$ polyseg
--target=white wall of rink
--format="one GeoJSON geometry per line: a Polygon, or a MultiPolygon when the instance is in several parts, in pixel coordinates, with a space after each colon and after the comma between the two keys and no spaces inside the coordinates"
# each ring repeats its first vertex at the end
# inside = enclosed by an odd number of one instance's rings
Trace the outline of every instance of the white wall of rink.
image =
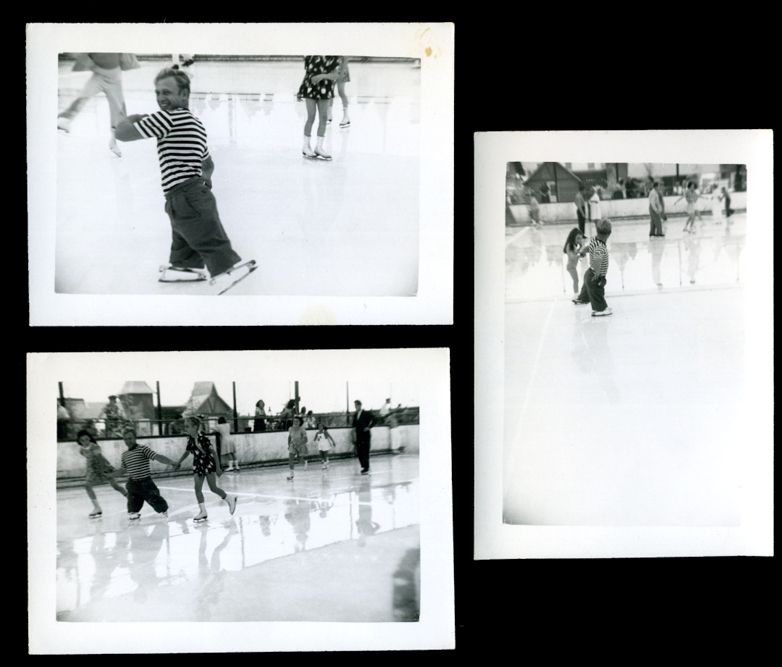
{"type": "MultiPolygon", "coordinates": [[[[235,454],[240,465],[249,465],[261,463],[280,463],[288,459],[287,431],[260,433],[238,433],[233,435],[235,454]]],[[[372,428],[371,450],[376,453],[393,451],[403,447],[406,453],[419,453],[419,425],[403,425],[392,429],[385,426],[372,428]]],[[[63,442],[58,444],[57,467],[57,480],[85,477],[86,461],[79,453],[79,447],[76,443],[63,442]]],[[[138,442],[171,459],[178,460],[186,446],[186,435],[157,437],[139,436],[138,442]]],[[[121,439],[98,441],[103,454],[115,468],[120,467],[122,454],[127,448],[121,439]]],[[[351,428],[329,429],[337,448],[330,450],[334,455],[352,454],[351,428]]],[[[167,472],[170,468],[162,463],[150,461],[152,474],[167,472]]],[[[312,457],[318,457],[317,447],[312,443],[316,430],[309,430],[309,452],[312,457]]],[[[183,461],[181,470],[192,470],[192,456],[183,461]]],[[[215,439],[211,436],[213,444],[215,439]]]]}
{"type": "MultiPolygon", "coordinates": [[[[616,219],[648,216],[648,197],[630,199],[608,200],[601,200],[600,204],[601,216],[616,219]]],[[[563,202],[561,203],[544,203],[539,205],[540,211],[540,218],[545,222],[576,222],[576,211],[574,202],[563,202]]],[[[686,213],[686,205],[684,200],[674,205],[680,198],[678,195],[664,197],[666,213],[670,215],[686,213]]],[[[518,224],[530,221],[527,206],[523,204],[510,205],[511,213],[518,224]]],[[[735,210],[746,210],[747,192],[731,192],[731,208],[735,210]]],[[[703,199],[699,201],[698,208],[705,213],[711,213],[711,204],[709,199],[703,199]]]]}

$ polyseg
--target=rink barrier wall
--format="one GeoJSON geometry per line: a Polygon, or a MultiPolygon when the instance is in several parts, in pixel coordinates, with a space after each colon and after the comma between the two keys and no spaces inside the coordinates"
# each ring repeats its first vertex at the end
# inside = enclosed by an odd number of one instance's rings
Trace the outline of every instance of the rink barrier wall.
{"type": "MultiPolygon", "coordinates": [[[[634,198],[634,199],[600,200],[601,217],[620,219],[627,218],[649,217],[649,207],[648,198],[634,198]]],[[[573,202],[539,204],[540,218],[543,222],[552,223],[577,223],[576,208],[573,202]]],[[[680,195],[664,196],[666,215],[675,217],[681,215],[686,215],[686,204],[683,199],[676,207],[674,203],[679,199],[680,195]]],[[[516,224],[525,224],[530,222],[527,204],[513,204],[509,207],[516,224]]],[[[737,211],[746,210],[747,192],[732,192],[731,197],[731,208],[737,211]]],[[[698,209],[702,214],[711,215],[711,205],[709,199],[700,199],[698,209]]]]}
{"type": "MultiPolygon", "coordinates": [[[[263,433],[237,433],[232,435],[236,457],[240,466],[267,465],[278,465],[288,461],[287,431],[263,433]]],[[[391,429],[386,426],[373,427],[371,431],[371,453],[390,453],[403,445],[405,453],[419,453],[418,425],[403,425],[391,429]]],[[[85,478],[86,459],[79,454],[79,446],[74,442],[62,442],[57,444],[57,482],[85,478]]],[[[187,437],[182,435],[172,436],[138,436],[138,442],[176,462],[185,450],[187,437]]],[[[328,429],[336,444],[329,454],[338,457],[350,457],[355,453],[351,437],[352,428],[328,429]]],[[[121,467],[121,454],[128,449],[122,439],[106,439],[98,442],[104,456],[115,469],[121,467]]],[[[168,476],[172,473],[167,465],[156,461],[150,461],[150,468],[153,476],[164,473],[168,476]]],[[[320,456],[313,441],[317,430],[307,430],[309,456],[314,459],[320,456]]],[[[189,456],[182,464],[180,470],[191,474],[193,458],[189,456]]],[[[209,436],[211,443],[215,445],[215,436],[209,436]]]]}

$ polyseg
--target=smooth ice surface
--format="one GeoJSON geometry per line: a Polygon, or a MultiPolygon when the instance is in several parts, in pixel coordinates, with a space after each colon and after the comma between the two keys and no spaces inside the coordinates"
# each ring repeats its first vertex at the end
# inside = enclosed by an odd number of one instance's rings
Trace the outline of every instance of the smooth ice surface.
{"type": "Polygon", "coordinates": [[[648,222],[616,223],[609,245],[611,258],[606,297],[613,316],[593,319],[590,307],[572,305],[570,280],[560,263],[567,226],[510,232],[507,257],[508,297],[505,309],[505,407],[504,522],[514,524],[620,526],[738,526],[741,520],[742,438],[741,407],[748,400],[744,377],[744,313],[740,260],[746,217],[740,214],[731,225],[706,223],[693,235],[681,235],[682,219],[668,222],[666,239],[648,239],[648,222]]]}
{"type": "MultiPolygon", "coordinates": [[[[336,96],[332,123],[327,129],[325,149],[333,155],[333,162],[306,160],[301,153],[306,104],[294,99],[303,75],[303,63],[287,62],[261,63],[198,62],[194,65],[190,108],[206,125],[209,149],[215,164],[213,186],[220,217],[236,251],[245,259],[255,259],[261,268],[231,290],[231,294],[365,296],[409,296],[417,293],[419,246],[419,143],[420,71],[412,64],[350,63],[351,80],[347,85],[351,128],[339,129],[343,106],[336,96]]],[[[57,191],[56,292],[86,294],[210,294],[208,284],[158,284],[158,267],[168,261],[170,225],[164,206],[154,139],[119,143],[123,157],[117,158],[108,150],[109,116],[107,102],[101,94],[90,100],[73,122],[69,134],[57,133],[57,191]]],[[[128,114],[156,112],[153,77],[165,63],[143,63],[141,68],[123,73],[128,114]]],[[[72,73],[66,63],[59,70],[59,104],[61,110],[77,95],[90,73],[72,73]]]]}
{"type": "Polygon", "coordinates": [[[82,487],[57,490],[57,618],[61,621],[418,621],[420,608],[418,456],[372,456],[372,476],[358,476],[356,460],[333,460],[326,472],[314,459],[306,470],[297,465],[294,481],[286,481],[287,467],[248,469],[220,476],[218,486],[240,498],[232,518],[225,503],[203,486],[209,522],[196,526],[191,519],[198,511],[191,477],[160,478],[155,481],[169,505],[169,519],[162,519],[145,503],[140,523],[129,525],[123,497],[107,485],[96,488],[103,511],[102,519],[90,520],[91,503],[82,487]]]}

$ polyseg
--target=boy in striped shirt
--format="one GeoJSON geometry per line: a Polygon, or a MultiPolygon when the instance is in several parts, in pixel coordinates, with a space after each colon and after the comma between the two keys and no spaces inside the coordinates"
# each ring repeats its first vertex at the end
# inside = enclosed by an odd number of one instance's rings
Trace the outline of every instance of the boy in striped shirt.
{"type": "Polygon", "coordinates": [[[172,242],[169,260],[171,269],[182,271],[180,281],[191,271],[191,280],[203,279],[202,271],[205,265],[211,278],[225,273],[241,260],[240,256],[234,251],[218,215],[215,198],[211,191],[214,165],[207,147],[207,135],[203,124],[189,109],[190,79],[182,70],[167,68],[159,72],[155,79],[155,93],[160,110],[152,114],[132,114],[117,126],[116,137],[122,141],[133,141],[148,138],[156,138],[163,190],[166,200],[165,209],[171,221],[172,242]]]}
{"type": "Polygon", "coordinates": [[[588,253],[590,254],[590,265],[585,274],[581,292],[573,301],[576,305],[591,303],[592,307],[592,316],[606,316],[612,314],[612,310],[608,308],[604,296],[604,290],[609,261],[608,251],[605,243],[612,231],[611,222],[607,219],[602,219],[596,224],[597,234],[579,255],[583,257],[588,253]]]}
{"type": "Polygon", "coordinates": [[[160,461],[175,468],[177,463],[143,445],[139,445],[136,440],[136,433],[133,427],[126,427],[123,431],[123,438],[128,449],[121,456],[122,467],[117,471],[120,475],[127,473],[128,479],[126,486],[127,492],[127,506],[129,518],[132,522],[140,519],[140,512],[144,502],[148,502],[162,517],[167,517],[168,504],[160,494],[158,488],[152,480],[149,463],[150,460],[160,461]]]}

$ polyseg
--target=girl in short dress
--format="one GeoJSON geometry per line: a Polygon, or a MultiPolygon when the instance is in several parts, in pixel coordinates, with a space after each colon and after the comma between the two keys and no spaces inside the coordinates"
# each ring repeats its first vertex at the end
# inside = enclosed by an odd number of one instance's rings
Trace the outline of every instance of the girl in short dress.
{"type": "Polygon", "coordinates": [[[188,438],[185,451],[176,464],[176,469],[180,466],[183,460],[192,454],[193,458],[194,489],[199,508],[199,514],[194,517],[194,522],[201,522],[207,520],[207,515],[202,488],[205,478],[211,491],[216,494],[229,505],[230,514],[234,513],[237,500],[236,496],[228,496],[225,491],[216,485],[216,472],[221,470],[218,456],[212,447],[210,440],[201,430],[201,420],[196,417],[188,417],[185,421],[185,428],[188,438]]]}
{"type": "Polygon", "coordinates": [[[327,123],[329,102],[334,96],[334,84],[339,76],[338,69],[340,61],[340,56],[305,56],[305,75],[297,95],[297,99],[306,101],[307,117],[304,128],[304,135],[302,153],[304,157],[331,160],[331,156],[325,152],[323,145],[325,137],[327,123]],[[317,143],[314,152],[311,147],[310,140],[312,127],[315,119],[316,109],[318,116],[317,143]]]}
{"type": "Polygon", "coordinates": [[[232,471],[239,472],[238,460],[235,455],[235,447],[230,425],[222,415],[218,420],[215,430],[220,436],[220,449],[221,465],[223,464],[223,457],[228,457],[228,472],[232,471]]]}
{"type": "Polygon", "coordinates": [[[715,184],[710,194],[712,210],[712,218],[715,223],[720,224],[722,223],[722,196],[718,185],[715,184]]]}
{"type": "Polygon", "coordinates": [[[98,518],[102,516],[102,509],[97,500],[93,486],[104,483],[108,483],[126,498],[128,493],[113,478],[114,469],[102,453],[99,445],[90,433],[86,430],[80,430],[77,434],[76,440],[79,446],[79,453],[87,459],[85,490],[95,507],[89,518],[98,518]]]}
{"type": "MultiPolygon", "coordinates": [[[[342,102],[343,114],[343,118],[338,127],[345,129],[351,125],[348,113],[348,107],[349,103],[345,88],[345,84],[350,81],[350,76],[347,56],[340,56],[340,63],[338,68],[337,91],[342,102]]],[[[334,98],[329,99],[328,119],[328,123],[331,123],[334,98]]]]}
{"type": "Polygon", "coordinates": [[[318,448],[322,461],[322,467],[324,470],[328,468],[328,459],[329,449],[337,447],[332,437],[328,432],[327,428],[322,423],[318,423],[318,430],[314,438],[314,441],[318,448]]]}
{"type": "Polygon", "coordinates": [[[573,290],[576,297],[579,295],[579,279],[577,269],[579,254],[585,240],[585,237],[578,228],[573,228],[568,235],[562,252],[567,255],[567,264],[566,269],[573,281],[573,290]]]}

